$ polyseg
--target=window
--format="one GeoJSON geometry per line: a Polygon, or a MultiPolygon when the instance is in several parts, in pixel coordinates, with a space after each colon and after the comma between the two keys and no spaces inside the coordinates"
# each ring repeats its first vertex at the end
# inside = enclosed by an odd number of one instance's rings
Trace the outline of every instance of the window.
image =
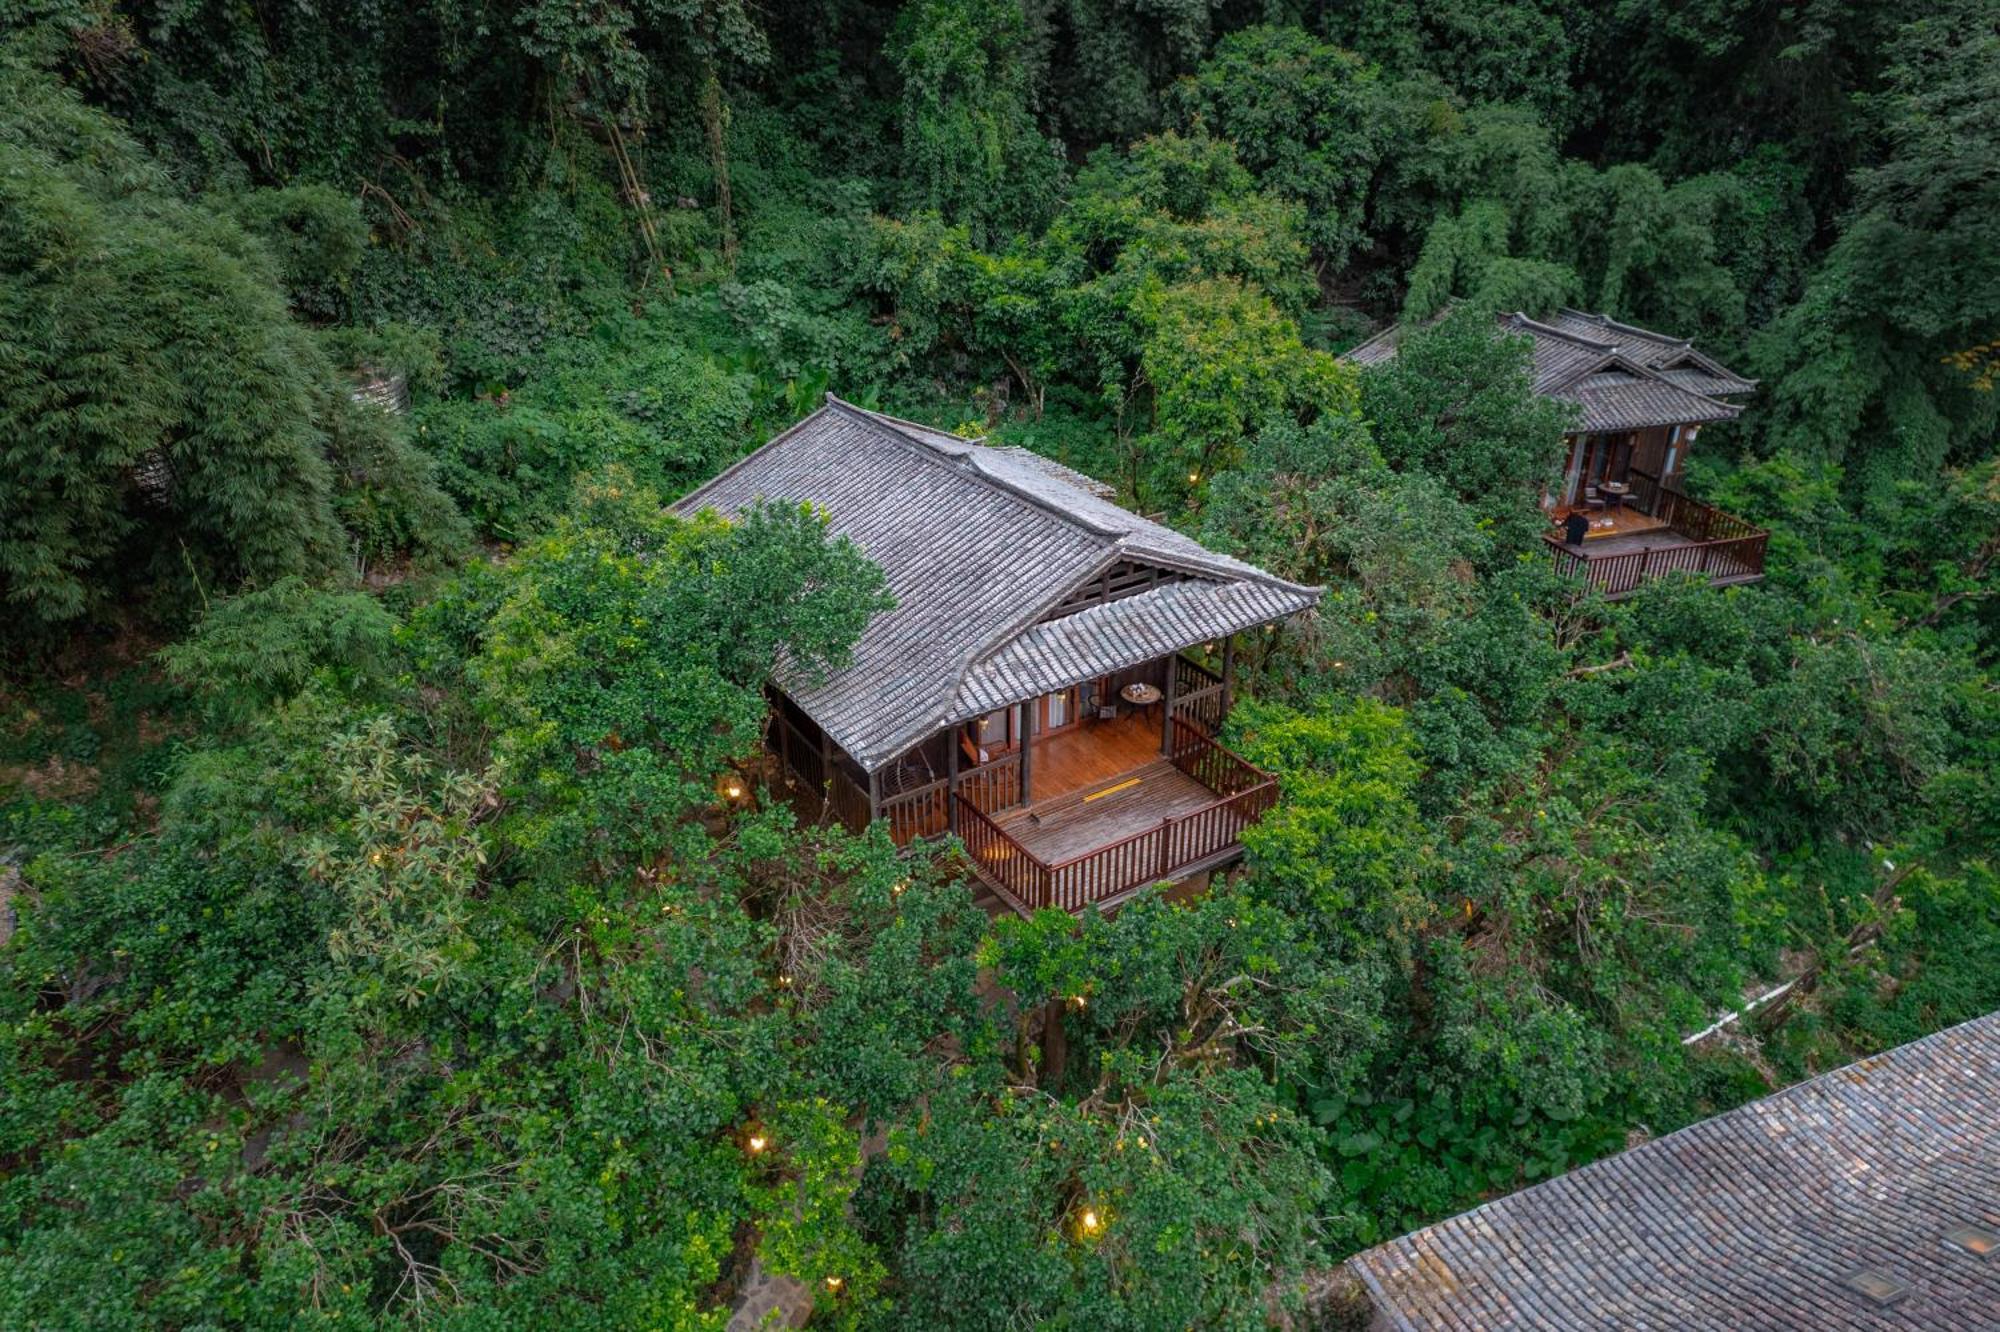
{"type": "Polygon", "coordinates": [[[975,723],[976,742],[982,749],[1005,749],[1019,741],[1019,709],[1016,705],[992,712],[982,717],[975,723]]]}
{"type": "Polygon", "coordinates": [[[1045,715],[1047,729],[1053,730],[1069,725],[1074,715],[1074,690],[1066,690],[1046,697],[1045,715]]]}

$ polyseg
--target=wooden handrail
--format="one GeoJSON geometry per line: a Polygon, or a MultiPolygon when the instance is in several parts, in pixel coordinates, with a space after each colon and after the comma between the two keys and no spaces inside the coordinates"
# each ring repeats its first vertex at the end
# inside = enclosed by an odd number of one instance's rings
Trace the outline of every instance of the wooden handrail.
{"type": "Polygon", "coordinates": [[[972,861],[1020,905],[1030,910],[1052,905],[1072,911],[1169,877],[1186,867],[1210,859],[1238,843],[1241,829],[1261,817],[1277,801],[1278,781],[1205,733],[1198,725],[1178,716],[1171,719],[1171,760],[1177,769],[1216,792],[1216,798],[1190,811],[1165,817],[1156,825],[1055,862],[1045,860],[1007,831],[965,788],[970,774],[961,774],[957,791],[946,779],[884,801],[881,811],[898,843],[955,828],[972,861]]]}
{"type": "MultiPolygon", "coordinates": [[[[1230,796],[1223,796],[1208,804],[1182,814],[1166,816],[1159,825],[1130,835],[1116,842],[1051,863],[1045,863],[1045,867],[1053,871],[1061,871],[1157,834],[1161,827],[1185,823],[1251,795],[1267,789],[1275,790],[1278,784],[1274,777],[1258,786],[1230,796]]],[[[1004,830],[995,829],[1005,836],[1004,830]]]]}
{"type": "Polygon", "coordinates": [[[1548,537],[1559,572],[1567,576],[1579,574],[1614,598],[1626,595],[1648,579],[1675,572],[1688,572],[1714,579],[1761,577],[1768,534],[1758,531],[1751,535],[1701,541],[1670,542],[1638,551],[1595,555],[1577,552],[1552,536],[1548,537]]]}

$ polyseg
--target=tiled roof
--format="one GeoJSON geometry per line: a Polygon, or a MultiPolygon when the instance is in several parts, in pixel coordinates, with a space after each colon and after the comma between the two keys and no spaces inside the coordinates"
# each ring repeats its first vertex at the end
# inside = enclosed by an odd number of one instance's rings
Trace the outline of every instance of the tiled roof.
{"type": "MultiPolygon", "coordinates": [[[[1714,396],[1745,394],[1756,387],[1683,341],[1584,312],[1565,309],[1545,321],[1517,312],[1498,317],[1502,330],[1530,338],[1532,383],[1536,393],[1577,403],[1581,429],[1588,431],[1626,430],[1655,425],[1708,422],[1733,417],[1741,409],[1714,396]]],[[[1344,359],[1365,367],[1393,359],[1401,338],[1401,325],[1394,325],[1345,354],[1344,359]]]]}
{"type": "Polygon", "coordinates": [[[1619,354],[1674,379],[1677,371],[1694,371],[1701,382],[1682,385],[1701,393],[1731,396],[1749,393],[1757,383],[1738,375],[1696,349],[1687,341],[1613,320],[1607,316],[1565,308],[1546,321],[1550,326],[1611,344],[1619,354]]]}
{"type": "Polygon", "coordinates": [[[1590,375],[1557,395],[1576,402],[1581,410],[1580,429],[1591,432],[1626,430],[1667,423],[1703,423],[1735,417],[1738,408],[1651,376],[1613,372],[1590,375]]]}
{"type": "Polygon", "coordinates": [[[2000,1231],[2000,1014],[1992,1014],[1833,1072],[1369,1250],[1349,1260],[1374,1302],[1380,1324],[1404,1332],[1504,1332],[1508,1329],[1658,1329],[1664,1332],[1808,1332],[1891,1328],[1959,1332],[2000,1327],[2000,1253],[1978,1256],[1963,1228],[2000,1231]],[[1883,1279],[1886,1301],[1856,1288],[1871,1277],[1883,1279]]]}
{"type": "Polygon", "coordinates": [[[828,514],[832,532],[850,537],[881,567],[897,605],[869,622],[849,667],[816,686],[800,679],[782,680],[793,699],[865,769],[875,771],[942,727],[985,711],[1313,606],[1319,590],[1286,582],[1116,506],[1097,482],[1024,449],[996,447],[851,406],[830,396],[826,405],[676,504],[682,514],[710,507],[731,513],[763,499],[813,503],[828,514]],[[1071,594],[1119,562],[1139,562],[1190,577],[1038,627],[1037,622],[1071,594]],[[1020,691],[985,702],[1002,679],[1022,684],[1020,691]],[[1044,632],[1070,620],[1086,620],[1083,629],[1058,636],[1044,632]],[[1086,634],[1092,625],[1117,626],[1120,639],[1086,634]]]}
{"type": "Polygon", "coordinates": [[[1141,594],[1105,603],[1030,628],[972,667],[959,689],[953,720],[970,719],[1011,702],[1071,686],[1206,640],[1295,614],[1299,592],[1253,579],[1230,582],[1193,580],[1164,584],[1141,594]]]}

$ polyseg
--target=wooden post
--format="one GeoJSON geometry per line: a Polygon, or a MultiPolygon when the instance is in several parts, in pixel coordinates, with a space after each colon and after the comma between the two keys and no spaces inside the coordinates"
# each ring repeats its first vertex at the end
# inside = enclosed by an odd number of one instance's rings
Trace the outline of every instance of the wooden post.
{"type": "Polygon", "coordinates": [[[882,798],[881,790],[882,784],[880,770],[868,773],[869,781],[869,811],[870,823],[880,817],[882,798]]]}
{"type": "Polygon", "coordinates": [[[1033,733],[1030,724],[1030,714],[1028,710],[1033,708],[1034,700],[1017,706],[1020,723],[1019,803],[1024,807],[1030,804],[1033,733]]]}
{"type": "Polygon", "coordinates": [[[957,808],[959,784],[959,760],[960,748],[959,739],[963,732],[962,726],[947,729],[948,762],[946,807],[947,815],[947,831],[956,833],[957,829],[957,808]]]}
{"type": "MultiPolygon", "coordinates": [[[[1226,719],[1233,705],[1234,657],[1234,634],[1224,638],[1222,672],[1221,719],[1226,719]]],[[[1219,723],[1217,729],[1218,735],[1221,729],[1219,723]]]]}
{"type": "Polygon", "coordinates": [[[1172,733],[1174,709],[1176,705],[1178,668],[1180,655],[1177,651],[1168,655],[1165,661],[1165,680],[1163,688],[1163,704],[1161,750],[1163,754],[1172,754],[1172,733]]]}

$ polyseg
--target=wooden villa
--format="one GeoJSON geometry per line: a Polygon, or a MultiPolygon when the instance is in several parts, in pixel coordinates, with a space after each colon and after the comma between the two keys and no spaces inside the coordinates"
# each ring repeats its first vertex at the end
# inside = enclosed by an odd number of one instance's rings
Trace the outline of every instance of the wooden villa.
{"type": "MultiPolygon", "coordinates": [[[[1685,462],[1703,425],[1737,416],[1738,400],[1756,387],[1684,341],[1585,312],[1564,309],[1544,321],[1516,312],[1498,319],[1502,331],[1531,339],[1534,390],[1576,405],[1578,427],[1564,438],[1567,456],[1558,490],[1543,498],[1555,528],[1546,537],[1558,568],[1588,579],[1615,599],[1629,594],[1646,579],[1681,570],[1702,575],[1718,586],[1761,580],[1767,534],[1746,521],[1690,497],[1680,488],[1685,462]]],[[[1401,330],[1396,325],[1347,353],[1346,359],[1363,367],[1393,358],[1401,330]]]]}
{"type": "Polygon", "coordinates": [[[1118,507],[1094,480],[1024,449],[995,447],[829,399],[823,407],[680,501],[678,511],[736,511],[764,499],[814,503],[882,568],[897,605],[868,624],[847,668],[820,682],[786,681],[774,692],[770,742],[778,771],[796,793],[857,830],[882,819],[898,844],[956,833],[987,884],[1014,910],[1113,904],[1149,883],[1188,881],[1240,857],[1239,833],[1275,803],[1276,781],[1217,742],[1233,689],[1233,636],[1314,608],[1320,589],[1288,583],[1118,507]]]}

